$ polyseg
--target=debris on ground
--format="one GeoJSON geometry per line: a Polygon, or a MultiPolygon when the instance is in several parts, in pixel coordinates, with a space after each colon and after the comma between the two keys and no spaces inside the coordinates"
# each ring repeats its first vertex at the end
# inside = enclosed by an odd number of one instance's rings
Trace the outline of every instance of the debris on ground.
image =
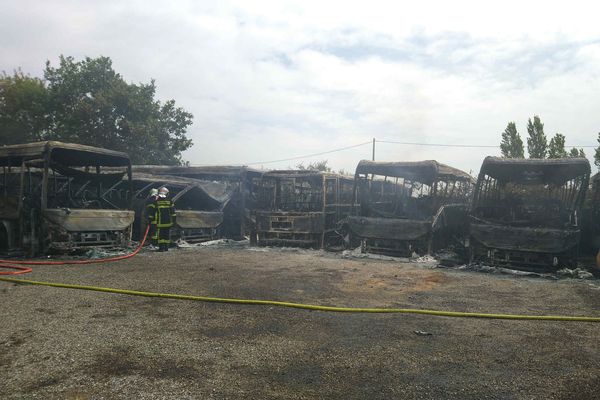
{"type": "Polygon", "coordinates": [[[409,262],[410,260],[404,257],[395,257],[382,255],[378,254],[366,253],[362,252],[360,246],[352,250],[343,250],[341,257],[346,259],[353,258],[363,258],[370,259],[391,261],[404,262],[409,262]]]}
{"type": "Polygon", "coordinates": [[[536,277],[552,279],[558,279],[555,275],[551,273],[536,272],[530,271],[517,270],[503,267],[495,267],[477,263],[471,264],[464,264],[459,266],[453,269],[490,273],[495,274],[505,274],[517,276],[530,277],[536,277]]]}
{"type": "Polygon", "coordinates": [[[426,263],[437,262],[436,258],[435,258],[432,256],[428,255],[424,255],[410,260],[417,263],[426,263]]]}
{"type": "Polygon", "coordinates": [[[413,332],[417,335],[422,336],[433,336],[433,334],[429,332],[426,331],[416,330],[413,332]]]}
{"type": "Polygon", "coordinates": [[[321,249],[315,249],[296,247],[280,246],[282,247],[276,246],[261,246],[257,247],[249,246],[245,249],[249,251],[262,252],[289,252],[303,254],[327,255],[332,254],[321,249]]]}
{"type": "Polygon", "coordinates": [[[578,267],[574,269],[564,268],[557,271],[557,275],[562,277],[582,279],[593,279],[594,275],[590,272],[582,268],[578,267]]]}
{"type": "Polygon", "coordinates": [[[461,265],[453,269],[481,272],[504,274],[527,277],[535,277],[551,279],[569,278],[582,279],[594,279],[594,275],[584,268],[578,267],[574,269],[564,268],[554,272],[541,272],[521,270],[512,269],[504,267],[495,267],[477,263],[461,265]]]}
{"type": "Polygon", "coordinates": [[[448,248],[435,253],[435,257],[440,265],[446,267],[454,267],[462,265],[464,262],[464,256],[462,256],[452,248],[448,248]]]}
{"type": "Polygon", "coordinates": [[[90,259],[99,259],[110,258],[124,255],[129,253],[129,250],[122,250],[116,251],[100,248],[91,248],[83,254],[90,259]]]}
{"type": "Polygon", "coordinates": [[[600,286],[596,286],[596,285],[589,283],[591,284],[587,284],[589,285],[591,289],[596,290],[600,290],[600,286]]]}
{"type": "Polygon", "coordinates": [[[229,239],[219,239],[215,240],[205,241],[197,244],[200,246],[217,246],[224,245],[237,244],[235,240],[229,239]]]}
{"type": "Polygon", "coordinates": [[[202,247],[217,246],[221,247],[225,246],[229,247],[234,246],[238,247],[243,246],[249,246],[249,240],[241,240],[237,241],[232,239],[219,239],[207,241],[196,243],[190,243],[181,239],[176,242],[177,248],[193,248],[202,247]]]}
{"type": "MultiPolygon", "coordinates": [[[[460,254],[451,249],[431,255],[420,256],[414,252],[412,258],[389,256],[362,252],[360,247],[351,250],[347,250],[337,253],[333,253],[320,250],[292,247],[251,246],[248,238],[238,241],[230,239],[221,239],[198,243],[189,243],[183,240],[177,241],[177,248],[187,249],[212,247],[221,248],[242,248],[248,251],[265,253],[266,252],[288,252],[320,255],[330,258],[355,259],[365,259],[387,261],[398,263],[404,263],[411,262],[427,268],[444,268],[496,274],[503,274],[524,277],[530,277],[556,280],[562,278],[587,279],[595,279],[594,274],[582,266],[572,269],[564,268],[554,272],[550,272],[513,269],[506,267],[499,267],[491,266],[481,263],[465,264],[460,254]]],[[[101,258],[100,254],[94,258],[101,258]]]]}

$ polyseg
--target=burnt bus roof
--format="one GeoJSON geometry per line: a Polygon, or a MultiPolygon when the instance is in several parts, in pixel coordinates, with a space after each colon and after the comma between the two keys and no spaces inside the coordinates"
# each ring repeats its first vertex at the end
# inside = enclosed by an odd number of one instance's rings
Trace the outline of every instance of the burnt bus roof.
{"type": "Polygon", "coordinates": [[[244,166],[174,166],[152,165],[133,165],[133,171],[144,173],[159,175],[167,175],[189,177],[196,177],[200,176],[206,179],[239,179],[245,174],[251,176],[260,176],[263,171],[262,171],[244,166]]]}
{"type": "Polygon", "coordinates": [[[50,159],[62,165],[70,167],[95,166],[112,166],[114,167],[131,165],[129,157],[126,153],[112,150],[84,145],[54,141],[45,141],[32,143],[4,146],[0,147],[0,166],[20,166],[23,160],[41,160],[46,154],[50,154],[50,159]]]}
{"type": "Polygon", "coordinates": [[[429,160],[413,162],[378,162],[366,160],[361,160],[357,166],[356,171],[356,177],[360,174],[373,174],[382,176],[399,177],[428,184],[430,184],[437,180],[456,180],[473,181],[473,178],[467,173],[463,171],[438,162],[434,160],[429,160]]]}
{"type": "MultiPolygon", "coordinates": [[[[209,181],[191,178],[167,175],[156,175],[138,172],[134,172],[132,178],[133,182],[139,182],[145,184],[155,183],[154,187],[163,186],[180,189],[184,189],[190,187],[200,192],[212,201],[221,204],[228,201],[232,194],[227,192],[226,187],[224,183],[217,183],[209,181]]],[[[178,193],[174,193],[174,199],[178,197],[178,193]]]]}
{"type": "Polygon", "coordinates": [[[156,175],[147,173],[143,173],[138,171],[133,171],[132,180],[149,183],[155,182],[160,183],[167,183],[171,185],[181,187],[185,187],[190,185],[194,185],[202,181],[196,179],[178,176],[166,175],[156,175]]]}
{"type": "Polygon", "coordinates": [[[487,175],[502,182],[533,183],[544,183],[561,184],[572,179],[582,176],[589,175],[591,171],[589,161],[585,158],[538,159],[509,159],[489,156],[484,159],[480,172],[480,176],[487,175]]]}
{"type": "Polygon", "coordinates": [[[156,175],[134,171],[132,178],[133,182],[156,183],[156,186],[161,186],[165,185],[179,188],[180,189],[191,186],[202,192],[213,200],[219,202],[223,202],[224,194],[224,183],[216,183],[209,181],[185,177],[166,175],[156,175]]]}
{"type": "Polygon", "coordinates": [[[343,180],[353,181],[353,178],[336,173],[332,172],[328,172],[313,170],[271,170],[262,174],[263,177],[272,178],[297,178],[316,179],[320,179],[330,177],[336,177],[343,180]]]}

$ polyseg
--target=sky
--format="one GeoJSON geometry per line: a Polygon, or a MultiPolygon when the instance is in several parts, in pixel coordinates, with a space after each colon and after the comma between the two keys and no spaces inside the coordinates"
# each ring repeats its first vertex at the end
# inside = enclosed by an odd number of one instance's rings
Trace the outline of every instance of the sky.
{"type": "MultiPolygon", "coordinates": [[[[259,168],[286,168],[325,159],[336,170],[353,171],[360,159],[371,159],[372,141],[499,146],[501,132],[514,120],[525,143],[527,120],[539,114],[549,140],[556,132],[566,135],[567,146],[596,146],[600,123],[600,26],[593,2],[576,1],[360,1],[99,1],[0,1],[0,70],[11,72],[18,68],[33,76],[41,76],[47,59],[56,66],[60,54],[77,58],[109,56],[115,68],[127,82],[146,83],[155,79],[160,100],[176,99],[176,104],[194,114],[194,122],[187,132],[195,145],[183,155],[193,165],[249,165],[259,168]],[[301,159],[272,162],[356,145],[349,149],[301,159]]],[[[499,148],[463,148],[407,145],[377,142],[375,158],[379,161],[412,161],[433,159],[476,174],[485,155],[499,155],[499,148]]],[[[594,148],[584,149],[591,161],[594,148]]]]}

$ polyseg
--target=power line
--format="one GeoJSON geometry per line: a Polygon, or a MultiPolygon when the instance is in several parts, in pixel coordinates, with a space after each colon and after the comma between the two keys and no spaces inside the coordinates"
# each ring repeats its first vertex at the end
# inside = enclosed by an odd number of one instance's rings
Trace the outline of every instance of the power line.
{"type": "Polygon", "coordinates": [[[499,145],[479,145],[457,144],[449,144],[429,143],[407,142],[390,141],[384,140],[376,140],[376,142],[381,143],[385,143],[405,145],[425,146],[446,147],[461,147],[484,148],[499,148],[499,145]]]}
{"type": "Polygon", "coordinates": [[[365,142],[358,144],[354,145],[335,149],[323,152],[316,153],[288,158],[275,160],[260,162],[256,162],[248,163],[245,165],[250,165],[267,164],[279,162],[289,161],[323,155],[346,150],[362,146],[369,144],[372,144],[372,140],[367,142],[365,142]]]}
{"type": "MultiPolygon", "coordinates": [[[[377,143],[385,143],[405,145],[423,146],[440,147],[448,147],[471,148],[500,148],[500,145],[482,145],[460,144],[451,144],[429,143],[408,142],[404,142],[381,140],[376,140],[377,143]]],[[[565,145],[565,147],[588,148],[595,148],[599,146],[591,145],[565,145]]]]}
{"type": "MultiPolygon", "coordinates": [[[[441,147],[468,148],[495,148],[499,149],[500,145],[486,145],[464,144],[425,143],[421,142],[405,142],[385,140],[379,140],[376,139],[354,145],[343,147],[321,152],[298,156],[281,159],[258,162],[246,163],[243,165],[253,165],[268,164],[303,159],[338,152],[375,143],[382,143],[403,145],[416,146],[441,147]]],[[[564,147],[587,148],[595,148],[599,146],[587,145],[570,145],[564,147]]]]}

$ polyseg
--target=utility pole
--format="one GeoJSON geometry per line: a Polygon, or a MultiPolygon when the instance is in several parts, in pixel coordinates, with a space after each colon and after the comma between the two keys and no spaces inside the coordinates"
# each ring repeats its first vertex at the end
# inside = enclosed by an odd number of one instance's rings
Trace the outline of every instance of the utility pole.
{"type": "Polygon", "coordinates": [[[373,138],[372,151],[372,161],[375,161],[375,144],[376,140],[377,139],[373,138]]]}

